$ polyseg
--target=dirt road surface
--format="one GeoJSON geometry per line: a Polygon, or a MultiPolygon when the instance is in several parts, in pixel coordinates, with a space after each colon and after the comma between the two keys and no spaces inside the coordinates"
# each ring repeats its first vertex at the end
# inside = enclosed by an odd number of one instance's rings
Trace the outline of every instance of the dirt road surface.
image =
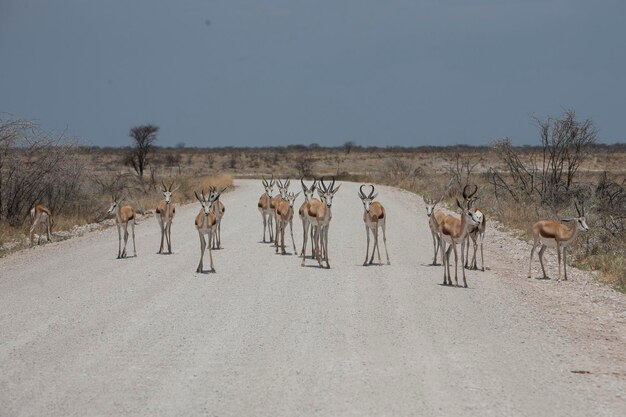
{"type": "MultiPolygon", "coordinates": [[[[270,245],[261,243],[262,221],[256,205],[263,188],[258,181],[237,181],[237,190],[221,197],[226,206],[222,230],[223,250],[214,251],[216,274],[196,274],[200,244],[193,222],[200,204],[179,207],[172,228],[174,255],[157,255],[160,234],[155,218],[144,219],[136,228],[139,257],[117,260],[117,231],[113,228],[20,252],[0,260],[0,416],[361,416],[626,416],[625,307],[622,294],[590,282],[574,269],[569,283],[525,279],[526,243],[507,244],[512,238],[490,228],[486,239],[488,272],[468,271],[469,289],[443,287],[441,267],[428,266],[432,259],[431,241],[421,197],[393,188],[379,187],[379,198],[388,212],[388,244],[392,265],[362,267],[366,241],[356,184],[345,183],[335,197],[329,239],[332,270],[320,269],[310,259],[303,268],[297,255],[276,255],[270,245]]],[[[297,249],[303,233],[298,217],[294,222],[297,249]]]]}

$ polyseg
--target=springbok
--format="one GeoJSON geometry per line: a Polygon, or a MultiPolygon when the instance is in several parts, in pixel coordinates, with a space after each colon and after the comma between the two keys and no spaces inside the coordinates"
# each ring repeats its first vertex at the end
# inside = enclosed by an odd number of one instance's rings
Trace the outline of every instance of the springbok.
{"type": "MultiPolygon", "coordinates": [[[[47,207],[42,204],[37,204],[30,210],[30,214],[32,225],[30,229],[29,234],[31,245],[34,244],[34,233],[37,228],[40,224],[46,230],[47,236],[47,241],[50,242],[52,241],[51,236],[51,224],[52,220],[50,211],[47,207]]],[[[40,244],[41,238],[41,234],[38,234],[38,245],[40,244]]]]}
{"type": "Polygon", "coordinates": [[[458,199],[456,200],[458,208],[461,210],[461,218],[459,219],[451,215],[446,215],[443,220],[439,225],[439,232],[442,239],[442,243],[444,252],[444,285],[451,285],[450,268],[450,253],[453,249],[455,257],[455,286],[458,286],[457,272],[458,268],[458,261],[457,244],[461,244],[461,265],[464,287],[467,288],[465,268],[463,268],[464,260],[464,251],[469,227],[478,224],[478,220],[471,208],[471,195],[467,194],[467,185],[463,191],[463,198],[467,201],[466,205],[462,205],[458,199]],[[446,243],[449,245],[446,251],[446,243]]]}
{"type": "MultiPolygon", "coordinates": [[[[281,243],[281,253],[286,255],[285,244],[285,229],[289,223],[293,247],[295,256],[297,252],[293,235],[293,219],[294,211],[293,207],[295,200],[300,193],[301,192],[296,193],[290,192],[285,200],[280,201],[277,208],[278,220],[277,218],[279,228],[281,243]]],[[[278,246],[279,236],[277,232],[276,239],[276,253],[278,253],[278,246]]]]}
{"type": "Polygon", "coordinates": [[[221,193],[211,194],[208,196],[204,196],[204,190],[201,190],[201,197],[194,191],[195,196],[200,203],[202,207],[195,219],[195,226],[199,234],[201,254],[199,264],[196,270],[197,273],[203,273],[203,258],[205,250],[208,248],[210,259],[210,268],[209,272],[215,272],[211,248],[214,235],[214,230],[216,223],[216,217],[214,212],[212,209],[214,203],[219,197],[221,193]],[[205,234],[208,235],[208,246],[205,238],[205,234]]]}
{"type": "Polygon", "coordinates": [[[289,186],[290,180],[288,179],[283,182],[278,178],[277,182],[279,193],[272,198],[270,202],[270,206],[272,210],[272,216],[275,223],[275,233],[274,246],[277,247],[278,245],[277,240],[278,236],[279,228],[278,220],[279,216],[277,209],[280,202],[286,200],[289,186]]]}
{"type": "Polygon", "coordinates": [[[467,236],[473,241],[473,254],[472,261],[469,261],[469,241],[468,243],[466,251],[465,267],[469,269],[478,270],[477,263],[477,249],[480,244],[481,266],[481,270],[485,272],[484,261],[483,246],[484,236],[486,229],[486,222],[487,220],[485,214],[479,209],[474,209],[474,212],[478,221],[478,225],[472,226],[467,236]]]}
{"type": "Polygon", "coordinates": [[[372,189],[368,195],[363,192],[364,183],[359,190],[358,195],[363,204],[364,208],[363,220],[365,224],[367,239],[367,244],[365,260],[363,264],[364,266],[368,264],[368,256],[370,241],[370,231],[371,229],[374,236],[374,243],[371,256],[369,262],[370,266],[373,262],[375,251],[377,251],[379,264],[381,261],[379,246],[378,233],[379,226],[382,229],[384,246],[387,259],[387,264],[390,265],[390,262],[386,242],[386,212],[382,204],[374,200],[378,194],[374,194],[375,189],[373,185],[368,186],[372,189]]]}
{"type": "Polygon", "coordinates": [[[304,194],[305,200],[302,204],[299,209],[299,215],[302,222],[303,228],[303,243],[302,250],[300,254],[301,258],[305,256],[306,249],[309,232],[310,231],[311,240],[312,258],[315,258],[315,255],[313,239],[313,229],[311,225],[309,216],[307,214],[307,205],[309,201],[315,201],[320,204],[319,200],[314,198],[314,192],[316,188],[316,180],[314,179],[313,183],[310,188],[306,186],[302,178],[301,177],[302,189],[304,194]]]}
{"type": "Polygon", "coordinates": [[[173,182],[167,188],[162,180],[161,191],[163,195],[163,199],[158,204],[156,210],[156,217],[161,230],[161,235],[160,248],[157,254],[164,254],[164,239],[167,241],[168,253],[172,254],[171,243],[171,226],[175,213],[175,207],[172,201],[172,196],[174,192],[178,190],[180,186],[178,186],[172,190],[173,182]]]}
{"type": "Polygon", "coordinates": [[[539,258],[543,274],[543,279],[548,279],[545,270],[543,260],[543,253],[547,247],[555,247],[557,251],[558,263],[558,272],[559,274],[558,281],[561,281],[561,248],[563,252],[564,279],[567,280],[566,257],[566,249],[572,242],[579,231],[588,231],[589,227],[586,223],[585,214],[583,204],[580,208],[575,202],[575,207],[579,217],[563,219],[561,220],[565,222],[575,222],[575,224],[571,229],[564,225],[558,222],[550,220],[540,220],[533,225],[533,234],[534,240],[530,255],[528,278],[531,278],[531,267],[533,255],[536,246],[541,245],[539,252],[539,258]]]}
{"type": "Polygon", "coordinates": [[[272,217],[272,213],[271,202],[273,191],[273,187],[275,182],[273,178],[268,182],[264,177],[262,183],[264,187],[265,191],[261,196],[258,203],[258,209],[262,216],[264,226],[263,237],[263,242],[266,243],[266,231],[269,221],[269,234],[270,242],[273,242],[272,217]]]}
{"type": "Polygon", "coordinates": [[[213,210],[215,214],[216,220],[216,226],[214,230],[213,249],[221,249],[221,221],[223,216],[225,212],[225,207],[223,203],[219,200],[219,196],[228,188],[228,186],[224,187],[218,194],[215,186],[210,186],[209,193],[213,195],[217,194],[217,197],[213,205],[213,210]]]}
{"type": "MultiPolygon", "coordinates": [[[[324,182],[324,177],[321,177],[320,186],[317,191],[321,203],[319,206],[309,203],[308,208],[308,215],[314,219],[311,223],[314,229],[314,240],[317,246],[316,252],[316,256],[320,266],[323,266],[323,261],[327,262],[325,267],[330,268],[328,253],[328,233],[330,222],[332,219],[332,214],[331,210],[333,197],[340,187],[334,188],[335,178],[332,178],[332,182],[328,188],[324,182]]],[[[304,257],[302,263],[304,266],[304,257]]]]}
{"type": "Polygon", "coordinates": [[[437,204],[439,204],[443,197],[437,200],[430,199],[423,196],[423,200],[426,206],[426,211],[428,218],[428,222],[433,242],[434,255],[432,264],[433,266],[438,265],[437,258],[438,253],[441,252],[441,261],[444,265],[444,252],[442,246],[441,237],[439,231],[439,224],[442,222],[445,215],[442,210],[436,209],[437,204]]]}
{"type": "Polygon", "coordinates": [[[118,232],[118,252],[117,259],[124,258],[127,256],[126,247],[129,235],[128,230],[128,224],[130,223],[131,227],[133,243],[134,256],[137,256],[135,241],[135,232],[134,234],[136,214],[132,206],[128,205],[121,205],[121,200],[118,196],[114,195],[112,197],[112,203],[106,214],[110,214],[115,212],[116,220],[116,224],[118,232]],[[121,242],[121,231],[122,227],[124,230],[124,246],[122,251],[121,242]]]}

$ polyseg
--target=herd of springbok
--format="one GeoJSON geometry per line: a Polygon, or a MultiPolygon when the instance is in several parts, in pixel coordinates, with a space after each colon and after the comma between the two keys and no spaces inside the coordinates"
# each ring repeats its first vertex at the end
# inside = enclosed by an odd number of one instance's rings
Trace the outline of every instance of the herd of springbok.
{"type": "MultiPolygon", "coordinates": [[[[285,243],[285,231],[289,226],[294,255],[298,255],[293,233],[294,202],[301,192],[305,199],[298,211],[303,230],[303,243],[300,251],[301,265],[305,266],[307,243],[311,246],[311,259],[323,267],[330,268],[328,253],[328,241],[330,224],[332,219],[332,200],[341,185],[335,186],[335,177],[327,185],[324,177],[307,186],[301,178],[302,191],[289,193],[290,180],[262,179],[264,191],[258,202],[258,208],[263,220],[263,241],[272,243],[276,253],[286,254],[285,243]],[[274,185],[278,186],[278,194],[274,195],[274,185]]],[[[477,199],[475,195],[478,189],[477,185],[466,185],[462,191],[463,201],[456,199],[459,217],[445,213],[437,207],[447,192],[437,200],[423,197],[433,242],[434,257],[431,265],[439,265],[437,261],[440,253],[444,271],[443,285],[452,285],[450,266],[450,254],[454,251],[454,285],[458,287],[458,245],[460,252],[463,286],[467,287],[465,269],[478,269],[477,252],[480,247],[481,271],[485,271],[483,245],[487,219],[484,212],[473,206],[477,199]],[[469,261],[470,239],[473,245],[473,257],[469,261]]],[[[571,228],[558,221],[540,220],[533,225],[534,240],[530,255],[528,277],[531,277],[532,258],[536,247],[540,245],[539,258],[544,279],[548,278],[545,271],[543,255],[547,247],[556,248],[558,261],[558,281],[561,280],[561,263],[567,281],[566,250],[579,231],[589,231],[585,218],[584,206],[576,204],[577,217],[561,220],[566,223],[575,223],[571,228]]],[[[210,272],[215,272],[212,250],[221,248],[221,222],[226,206],[218,199],[227,188],[219,190],[211,185],[207,194],[203,191],[194,194],[202,206],[195,219],[195,226],[199,234],[201,255],[196,272],[202,273],[204,252],[208,249],[210,262],[210,272]]],[[[364,207],[363,218],[367,240],[364,266],[372,264],[376,253],[380,264],[379,229],[382,233],[387,264],[391,265],[386,240],[386,228],[387,214],[383,205],[377,200],[374,186],[364,184],[359,187],[358,196],[364,207]],[[370,256],[370,231],[373,236],[373,244],[370,256]]],[[[133,243],[133,254],[137,256],[134,233],[136,214],[132,206],[128,204],[123,205],[119,196],[113,195],[108,214],[114,214],[118,231],[118,258],[126,258],[130,224],[133,243]]],[[[158,254],[165,254],[163,244],[167,244],[168,253],[172,254],[171,227],[175,212],[172,196],[178,187],[172,189],[173,183],[167,186],[162,182],[161,192],[164,198],[158,202],[155,212],[161,232],[161,239],[158,254]]],[[[50,210],[42,204],[36,204],[31,211],[32,225],[29,232],[31,243],[34,243],[34,233],[39,228],[45,228],[47,240],[51,241],[52,216],[50,210]]]]}

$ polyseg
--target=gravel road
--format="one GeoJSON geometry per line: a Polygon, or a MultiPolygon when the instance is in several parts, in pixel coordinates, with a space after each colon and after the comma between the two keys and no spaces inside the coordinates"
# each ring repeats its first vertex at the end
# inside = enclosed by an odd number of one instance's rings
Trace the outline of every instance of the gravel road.
{"type": "MultiPolygon", "coordinates": [[[[522,263],[528,256],[505,247],[502,231],[488,230],[486,240],[487,272],[468,271],[469,289],[442,287],[442,267],[431,267],[432,247],[423,204],[417,195],[391,188],[376,187],[388,214],[387,229],[391,265],[362,267],[366,242],[357,184],[345,183],[335,197],[328,241],[332,270],[320,269],[309,259],[305,268],[294,255],[276,255],[270,245],[261,243],[262,221],[256,205],[262,189],[259,181],[238,181],[236,190],[221,197],[226,207],[222,230],[223,250],[214,251],[216,274],[195,274],[199,253],[199,239],[193,223],[200,204],[179,207],[172,227],[173,255],[157,255],[160,232],[155,219],[148,218],[136,226],[138,257],[117,260],[117,234],[115,227],[13,254],[0,260],[0,416],[353,416],[626,416],[625,309],[622,295],[599,296],[613,290],[585,284],[573,268],[570,282],[528,280],[522,263]],[[615,314],[612,319],[599,322],[592,316],[599,302],[602,315],[615,314]],[[579,321],[568,320],[568,308],[581,312],[579,321]],[[564,305],[559,300],[575,293],[581,297],[564,305]]],[[[302,227],[298,218],[294,219],[296,245],[301,245],[302,227]]]]}

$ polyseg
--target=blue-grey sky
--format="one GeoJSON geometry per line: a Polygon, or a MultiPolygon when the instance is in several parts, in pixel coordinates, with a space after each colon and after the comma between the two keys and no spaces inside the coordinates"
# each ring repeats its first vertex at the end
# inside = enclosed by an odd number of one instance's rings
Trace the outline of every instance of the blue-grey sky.
{"type": "Polygon", "coordinates": [[[576,110],[580,118],[593,118],[604,142],[625,142],[623,123],[626,107],[626,1],[620,0],[194,0],[183,1],[145,0],[0,0],[0,113],[37,120],[45,130],[64,131],[81,138],[87,144],[110,146],[127,145],[129,127],[148,122],[160,126],[159,144],[166,146],[184,142],[190,146],[253,146],[316,143],[335,146],[350,140],[362,145],[484,144],[495,138],[509,136],[518,144],[536,143],[537,133],[531,117],[559,116],[565,108],[576,110]]]}

